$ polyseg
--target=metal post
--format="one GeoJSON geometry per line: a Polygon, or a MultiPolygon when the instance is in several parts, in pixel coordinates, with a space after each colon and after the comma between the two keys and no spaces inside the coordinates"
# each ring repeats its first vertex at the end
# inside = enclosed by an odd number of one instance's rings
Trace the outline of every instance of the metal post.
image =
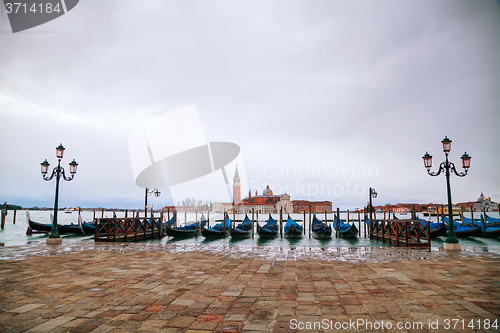
{"type": "Polygon", "coordinates": [[[58,166],[56,172],[56,191],[55,196],[54,213],[54,217],[53,219],[51,231],[48,238],[60,238],[60,236],[58,232],[57,222],[58,202],[59,187],[60,175],[60,159],[58,159],[58,166]]]}
{"type": "Polygon", "coordinates": [[[145,218],[147,221],[147,202],[148,192],[148,188],[145,188],[145,218]]]}
{"type": "Polygon", "coordinates": [[[450,169],[448,158],[448,154],[447,152],[445,153],[446,159],[445,167],[446,171],[445,174],[447,183],[448,205],[449,228],[448,234],[445,243],[454,244],[460,243],[455,234],[452,207],[451,191],[450,178],[450,172],[449,167],[450,169]]]}
{"type": "Polygon", "coordinates": [[[369,191],[369,233],[370,239],[372,236],[372,223],[373,225],[372,214],[373,209],[372,200],[372,189],[370,186],[369,191]]]}

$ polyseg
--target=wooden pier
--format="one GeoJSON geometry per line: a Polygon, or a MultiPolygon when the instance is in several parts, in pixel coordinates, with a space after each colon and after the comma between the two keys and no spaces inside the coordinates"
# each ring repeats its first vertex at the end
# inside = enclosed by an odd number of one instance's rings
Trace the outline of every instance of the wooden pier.
{"type": "Polygon", "coordinates": [[[142,217],[126,218],[99,218],[96,221],[95,236],[95,242],[124,242],[142,240],[160,238],[164,236],[162,225],[163,218],[163,214],[159,217],[150,217],[146,218],[142,217]]]}
{"type": "Polygon", "coordinates": [[[375,220],[372,221],[369,232],[370,238],[389,242],[389,244],[408,247],[417,247],[430,248],[431,246],[430,227],[430,223],[428,220],[425,226],[420,223],[423,221],[413,220],[393,220],[395,219],[379,220],[375,220]]]}

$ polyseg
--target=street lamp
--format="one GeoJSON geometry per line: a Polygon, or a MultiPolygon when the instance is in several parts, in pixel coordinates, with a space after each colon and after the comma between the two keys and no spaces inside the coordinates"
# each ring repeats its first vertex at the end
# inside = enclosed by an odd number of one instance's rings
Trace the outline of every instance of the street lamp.
{"type": "Polygon", "coordinates": [[[160,196],[160,192],[156,189],[149,191],[148,188],[145,188],[145,218],[147,218],[148,205],[147,202],[147,197],[153,194],[156,196],[154,197],[158,197],[160,196]]]}
{"type": "Polygon", "coordinates": [[[69,168],[71,177],[66,177],[64,168],[60,166],[61,159],[63,158],[65,148],[60,144],[56,149],[56,156],[58,159],[58,165],[54,168],[50,177],[46,177],[50,165],[46,158],[41,164],[40,162],[42,176],[44,180],[49,181],[56,175],[56,187],[54,209],[54,214],[51,231],[47,239],[47,243],[52,243],[57,244],[62,242],[62,241],[58,232],[57,221],[58,204],[59,186],[59,182],[62,175],[63,180],[69,181],[73,180],[75,174],[76,174],[78,163],[74,160],[69,164],[69,168]]]}
{"type": "Polygon", "coordinates": [[[429,175],[434,176],[438,176],[443,171],[445,171],[447,185],[448,207],[449,230],[444,245],[444,250],[460,250],[461,246],[458,239],[456,237],[454,229],[454,225],[452,209],[451,189],[450,182],[450,172],[454,172],[457,176],[462,177],[466,176],[470,165],[470,161],[471,157],[466,153],[461,156],[462,166],[465,171],[458,173],[454,164],[448,160],[448,154],[451,149],[451,140],[445,136],[445,138],[441,141],[445,155],[445,161],[440,164],[438,172],[436,173],[430,171],[432,164],[432,157],[427,151],[423,157],[424,165],[429,175]]]}
{"type": "Polygon", "coordinates": [[[371,236],[373,222],[372,219],[373,206],[372,203],[372,197],[375,198],[377,198],[377,194],[376,190],[370,187],[369,190],[369,202],[370,224],[369,223],[370,230],[370,234],[371,236]]]}

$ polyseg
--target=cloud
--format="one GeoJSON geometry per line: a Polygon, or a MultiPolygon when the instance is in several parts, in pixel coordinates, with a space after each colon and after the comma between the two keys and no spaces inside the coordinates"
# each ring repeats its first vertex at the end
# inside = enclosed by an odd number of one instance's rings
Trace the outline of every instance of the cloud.
{"type": "MultiPolygon", "coordinates": [[[[374,186],[380,192],[379,200],[398,201],[445,202],[444,180],[427,176],[420,159],[427,149],[435,158],[435,164],[441,159],[440,140],[447,134],[453,141],[452,160],[460,164],[459,156],[466,150],[473,157],[470,175],[452,182],[454,201],[473,201],[481,191],[495,200],[500,201],[499,175],[492,166],[499,164],[500,158],[494,147],[498,146],[500,66],[499,7],[495,1],[466,2],[444,1],[423,4],[419,1],[319,1],[312,5],[306,1],[245,1],[236,3],[228,1],[150,1],[140,4],[118,1],[85,1],[60,18],[23,33],[9,34],[2,10],[1,94],[1,199],[51,206],[51,186],[39,179],[38,163],[51,156],[56,145],[63,143],[80,164],[75,180],[64,187],[77,201],[85,201],[89,205],[142,206],[142,189],[135,186],[127,149],[127,137],[137,125],[165,112],[196,103],[207,141],[233,141],[242,148],[247,166],[255,162],[263,166],[299,168],[309,162],[328,167],[377,166],[379,176],[355,180],[365,187],[374,186]]],[[[347,207],[364,205],[367,196],[317,195],[313,198],[333,200],[347,207]]],[[[266,177],[262,175],[246,182],[271,183],[283,188],[297,179],[266,177]]],[[[305,196],[297,190],[292,199],[305,196]]]]}

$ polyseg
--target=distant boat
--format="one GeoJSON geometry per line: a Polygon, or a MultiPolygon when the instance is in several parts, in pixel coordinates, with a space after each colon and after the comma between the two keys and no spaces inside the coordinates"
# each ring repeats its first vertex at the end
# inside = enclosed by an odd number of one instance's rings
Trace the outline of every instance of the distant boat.
{"type": "Polygon", "coordinates": [[[230,234],[232,238],[236,238],[240,239],[245,238],[249,238],[252,234],[252,222],[248,217],[246,214],[245,217],[242,223],[238,224],[235,228],[230,230],[230,234]]]}
{"type": "Polygon", "coordinates": [[[302,238],[303,236],[303,227],[300,225],[295,221],[288,215],[288,218],[284,228],[284,234],[285,238],[291,239],[296,238],[302,238]]]}
{"type": "Polygon", "coordinates": [[[277,222],[276,220],[272,218],[271,214],[269,214],[269,218],[266,224],[262,227],[261,228],[258,222],[257,223],[257,232],[260,238],[274,238],[278,236],[278,227],[277,222]]]}
{"type": "Polygon", "coordinates": [[[332,237],[332,227],[330,226],[326,223],[317,219],[316,214],[313,215],[313,220],[311,224],[312,234],[313,237],[317,239],[327,239],[332,237]]]}

